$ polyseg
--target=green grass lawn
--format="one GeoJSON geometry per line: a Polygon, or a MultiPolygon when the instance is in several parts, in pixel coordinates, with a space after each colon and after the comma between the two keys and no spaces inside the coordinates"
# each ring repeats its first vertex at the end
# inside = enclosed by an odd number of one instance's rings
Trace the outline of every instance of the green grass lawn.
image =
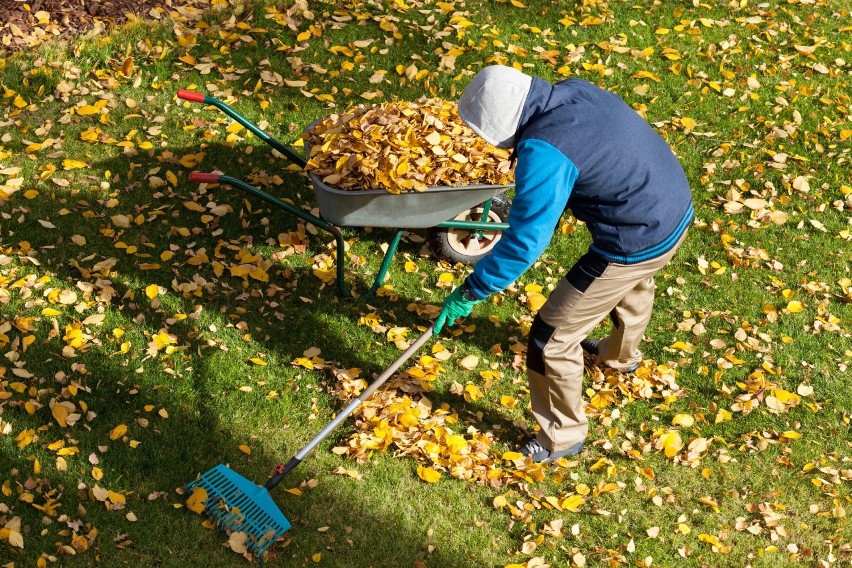
{"type": "Polygon", "coordinates": [[[852,195],[852,30],[849,6],[830,0],[770,2],[431,2],[245,2],[228,0],[203,10],[174,7],[154,21],[136,21],[110,34],[51,43],[0,59],[0,496],[0,562],[5,566],[239,566],[249,562],[185,504],[184,485],[220,462],[261,484],[330,421],[360,384],[381,373],[401,352],[395,335],[411,340],[426,328],[452,285],[460,283],[471,267],[444,263],[429,253],[422,229],[406,234],[379,293],[368,297],[392,229],[346,228],[347,258],[337,258],[330,234],[231,187],[189,183],[190,171],[218,171],[247,181],[314,214],[319,213],[309,179],[216,109],[176,99],[177,89],[193,89],[218,97],[295,149],[306,124],[351,106],[427,96],[455,100],[476,70],[492,62],[518,66],[548,80],[581,76],[621,95],[672,144],[693,186],[697,218],[674,262],[658,274],[658,297],[639,372],[629,378],[588,372],[590,436],[581,457],[542,468],[512,461],[511,451],[532,427],[523,363],[531,291],[551,289],[589,244],[587,231],[566,213],[550,247],[528,274],[415,356],[389,384],[323,443],[271,493],[293,526],[265,559],[269,566],[445,567],[847,565],[852,560],[850,419],[852,195]],[[354,298],[342,298],[329,274],[342,261],[354,298]]]}

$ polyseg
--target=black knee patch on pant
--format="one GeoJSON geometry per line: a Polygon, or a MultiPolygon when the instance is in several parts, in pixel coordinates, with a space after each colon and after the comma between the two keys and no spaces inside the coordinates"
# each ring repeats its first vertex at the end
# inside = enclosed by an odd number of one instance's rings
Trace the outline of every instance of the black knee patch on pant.
{"type": "Polygon", "coordinates": [[[545,367],[543,357],[543,350],[554,332],[555,328],[545,323],[541,317],[537,314],[530,329],[527,352],[527,368],[542,375],[545,375],[545,367]]]}
{"type": "Polygon", "coordinates": [[[591,252],[588,252],[579,259],[571,268],[565,276],[566,280],[576,289],[581,293],[585,293],[595,279],[601,276],[607,268],[609,262],[601,256],[591,252]]]}
{"type": "Polygon", "coordinates": [[[613,309],[610,313],[609,315],[613,325],[616,329],[620,327],[620,320],[617,313],[615,309],[613,309]]]}

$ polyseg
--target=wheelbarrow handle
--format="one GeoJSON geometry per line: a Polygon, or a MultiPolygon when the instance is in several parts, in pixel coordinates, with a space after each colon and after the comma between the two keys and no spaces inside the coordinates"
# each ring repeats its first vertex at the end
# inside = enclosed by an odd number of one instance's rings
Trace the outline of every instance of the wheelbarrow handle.
{"type": "Polygon", "coordinates": [[[188,90],[179,89],[177,95],[180,99],[212,105],[216,107],[258,137],[263,141],[276,150],[301,169],[305,168],[307,161],[293,150],[270,135],[255,124],[244,117],[232,107],[217,98],[188,90]]]}
{"type": "Polygon", "coordinates": [[[177,95],[179,98],[193,102],[204,103],[205,101],[206,95],[199,93],[183,89],[179,89],[177,95]]]}
{"type": "Polygon", "coordinates": [[[198,172],[191,172],[189,176],[189,181],[197,183],[217,183],[221,180],[219,174],[208,173],[198,172]]]}

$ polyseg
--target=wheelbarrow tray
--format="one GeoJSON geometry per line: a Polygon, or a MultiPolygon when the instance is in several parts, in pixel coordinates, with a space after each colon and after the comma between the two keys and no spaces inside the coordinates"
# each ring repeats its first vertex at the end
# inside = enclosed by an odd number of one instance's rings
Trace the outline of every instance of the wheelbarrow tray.
{"type": "MultiPolygon", "coordinates": [[[[501,185],[486,184],[453,187],[445,186],[432,186],[423,191],[406,191],[395,195],[384,189],[340,190],[326,184],[312,171],[306,170],[313,186],[320,213],[322,218],[340,227],[362,227],[424,229],[437,226],[513,187],[515,184],[501,185]]],[[[315,120],[305,127],[304,132],[309,132],[320,120],[315,120]]],[[[306,155],[310,156],[311,145],[305,142],[304,147],[306,155]]]]}
{"type": "Polygon", "coordinates": [[[434,227],[464,212],[513,187],[513,185],[474,185],[457,187],[435,186],[420,192],[408,191],[396,195],[382,189],[359,190],[338,190],[326,184],[315,174],[308,172],[314,189],[321,216],[325,220],[342,227],[364,227],[421,229],[434,227]]]}

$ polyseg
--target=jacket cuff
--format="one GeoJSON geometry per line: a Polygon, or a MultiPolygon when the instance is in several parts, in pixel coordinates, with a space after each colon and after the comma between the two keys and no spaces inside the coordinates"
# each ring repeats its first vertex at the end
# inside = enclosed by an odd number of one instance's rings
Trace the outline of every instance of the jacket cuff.
{"type": "Polygon", "coordinates": [[[460,294],[466,299],[473,301],[482,301],[488,296],[486,295],[479,294],[471,284],[471,279],[474,277],[470,276],[460,285],[460,294]]]}

